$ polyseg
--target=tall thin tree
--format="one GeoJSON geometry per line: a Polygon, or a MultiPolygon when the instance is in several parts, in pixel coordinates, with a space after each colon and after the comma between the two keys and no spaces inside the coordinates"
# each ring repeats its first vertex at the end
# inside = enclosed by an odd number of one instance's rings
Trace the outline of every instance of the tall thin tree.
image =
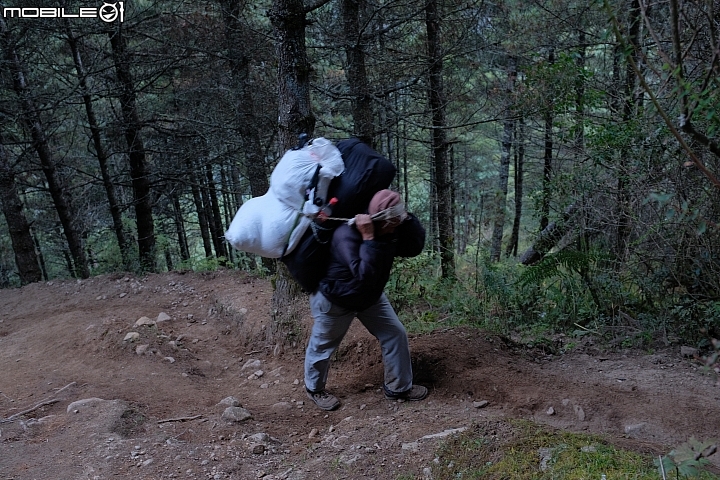
{"type": "Polygon", "coordinates": [[[79,90],[82,96],[95,152],[99,165],[103,184],[107,197],[114,230],[120,251],[123,264],[126,269],[130,269],[130,246],[125,234],[122,218],[122,210],[117,198],[116,189],[111,177],[108,163],[109,157],[102,140],[102,132],[96,117],[91,91],[88,86],[88,76],[82,59],[80,46],[81,40],[74,33],[70,27],[66,25],[66,35],[71,51],[78,78],[79,90]]]}
{"type": "Polygon", "coordinates": [[[2,39],[4,53],[12,77],[13,87],[20,103],[21,109],[21,122],[29,132],[32,139],[32,144],[39,158],[45,178],[65,235],[72,260],[70,270],[72,274],[84,278],[88,278],[90,273],[80,234],[75,224],[75,217],[69,193],[63,185],[57,169],[56,161],[37,106],[28,83],[24,67],[15,48],[14,40],[11,36],[4,19],[0,18],[0,35],[2,39]]]}
{"type": "Polygon", "coordinates": [[[23,204],[18,193],[15,180],[15,174],[6,148],[4,147],[2,138],[0,135],[0,204],[7,223],[16,264],[21,284],[26,284],[43,280],[29,224],[25,214],[23,204]]]}
{"type": "Polygon", "coordinates": [[[119,89],[119,98],[123,119],[124,136],[128,146],[128,155],[134,200],[134,205],[137,227],[140,269],[144,271],[156,271],[156,242],[152,209],[153,204],[149,170],[141,131],[142,127],[137,108],[136,91],[131,69],[131,60],[123,30],[122,22],[118,22],[117,26],[108,30],[119,89]]]}
{"type": "Polygon", "coordinates": [[[446,102],[443,81],[443,55],[441,41],[441,16],[438,10],[438,2],[434,0],[427,0],[425,8],[427,38],[429,83],[429,102],[432,115],[432,159],[435,187],[434,191],[435,195],[434,201],[436,206],[438,231],[438,244],[440,249],[441,267],[441,278],[454,278],[455,274],[454,248],[453,182],[450,166],[448,162],[448,143],[446,137],[446,125],[445,116],[446,102]]]}

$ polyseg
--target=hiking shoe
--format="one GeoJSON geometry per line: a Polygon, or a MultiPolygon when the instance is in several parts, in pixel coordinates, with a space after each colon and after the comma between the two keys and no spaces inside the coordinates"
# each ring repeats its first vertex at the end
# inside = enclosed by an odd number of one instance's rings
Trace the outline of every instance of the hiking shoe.
{"type": "Polygon", "coordinates": [[[320,409],[329,411],[337,409],[341,404],[339,400],[333,395],[324,390],[317,392],[313,392],[306,390],[308,398],[310,398],[320,409]]]}
{"type": "Polygon", "coordinates": [[[411,389],[407,391],[398,393],[390,391],[386,386],[383,386],[384,396],[389,400],[419,401],[427,397],[428,393],[429,393],[427,388],[423,386],[419,385],[414,385],[411,389]]]}

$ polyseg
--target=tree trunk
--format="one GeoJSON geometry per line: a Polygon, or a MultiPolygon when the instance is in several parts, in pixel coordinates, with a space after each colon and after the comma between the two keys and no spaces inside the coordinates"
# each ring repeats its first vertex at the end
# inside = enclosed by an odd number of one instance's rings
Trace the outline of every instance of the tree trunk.
{"type": "Polygon", "coordinates": [[[29,224],[25,215],[22,203],[17,191],[14,174],[7,151],[2,144],[2,139],[0,139],[0,204],[7,222],[11,242],[21,284],[24,285],[42,280],[42,273],[40,269],[29,224]]]}
{"type": "Polygon", "coordinates": [[[518,256],[519,233],[521,221],[523,200],[524,160],[524,148],[525,132],[524,117],[518,120],[517,128],[515,157],[515,170],[514,174],[515,194],[515,212],[511,237],[506,251],[508,256],[518,256]]]}
{"type": "Polygon", "coordinates": [[[508,187],[510,159],[514,126],[513,111],[514,109],[512,104],[511,95],[517,75],[515,59],[511,57],[510,62],[506,91],[508,99],[508,107],[505,113],[506,117],[503,123],[503,132],[501,142],[501,151],[498,184],[495,194],[495,208],[490,257],[492,262],[498,262],[501,256],[502,242],[506,213],[506,203],[508,187]]]}
{"type": "Polygon", "coordinates": [[[563,213],[562,219],[557,222],[551,222],[538,236],[533,245],[526,250],[521,256],[520,261],[523,265],[532,265],[540,261],[562,238],[574,224],[573,218],[578,207],[576,204],[571,204],[563,213]]]}
{"type": "Polygon", "coordinates": [[[151,188],[145,150],[141,134],[141,128],[136,102],[135,88],[130,68],[130,60],[126,42],[122,29],[122,23],[118,23],[117,28],[108,30],[120,92],[119,96],[124,124],[124,134],[129,150],[128,156],[129,160],[131,181],[134,195],[134,204],[137,226],[140,267],[142,271],[156,271],[156,243],[152,210],[151,188]]]}
{"type": "Polygon", "coordinates": [[[206,211],[203,203],[200,186],[197,180],[193,164],[189,159],[187,163],[190,172],[192,172],[191,184],[191,188],[193,199],[196,209],[204,249],[206,258],[211,258],[213,254],[212,249],[210,233],[206,211]]]}
{"type": "Polygon", "coordinates": [[[346,73],[352,101],[352,113],[354,124],[354,135],[368,145],[373,146],[374,134],[372,99],[367,75],[362,33],[359,28],[361,12],[364,6],[364,0],[342,0],[341,6],[347,66],[346,73]]]}
{"type": "MultiPolygon", "coordinates": [[[[553,95],[550,93],[548,102],[545,106],[544,119],[544,152],[543,171],[542,194],[540,227],[540,231],[544,230],[547,226],[549,221],[550,205],[550,184],[552,173],[553,141],[554,108],[553,95]]],[[[551,47],[548,57],[548,64],[553,65],[555,61],[555,54],[554,47],[551,47]]]]}
{"type": "Polygon", "coordinates": [[[123,264],[126,270],[131,270],[130,249],[123,227],[121,210],[108,168],[108,156],[101,139],[101,131],[96,118],[90,91],[87,84],[87,76],[80,53],[79,44],[79,39],[75,37],[71,29],[67,28],[67,39],[70,47],[78,77],[80,89],[83,99],[93,142],[101,173],[103,183],[106,193],[114,229],[120,251],[123,264]]]}
{"type": "Polygon", "coordinates": [[[72,275],[87,278],[91,275],[82,245],[82,239],[74,223],[74,215],[72,210],[71,201],[60,180],[53,155],[38,111],[27,84],[23,66],[18,55],[15,50],[4,20],[0,17],[0,31],[2,35],[6,57],[12,76],[14,89],[20,100],[22,108],[22,114],[21,121],[30,132],[33,142],[33,147],[38,155],[42,169],[47,181],[49,191],[52,198],[65,234],[72,259],[70,271],[72,275]]]}
{"type": "Polygon", "coordinates": [[[212,165],[206,164],[205,168],[208,194],[210,207],[213,220],[213,229],[212,233],[217,257],[221,257],[227,259],[228,255],[227,254],[226,244],[224,240],[224,231],[219,201],[214,179],[212,165]]]}
{"type": "MultiPolygon", "coordinates": [[[[311,138],[314,132],[315,118],[311,111],[310,92],[310,66],[307,56],[305,34],[307,22],[305,8],[302,0],[274,0],[269,16],[275,32],[278,63],[278,137],[281,150],[286,150],[295,146],[299,135],[304,132],[311,138]]],[[[273,326],[268,331],[268,341],[279,344],[291,342],[292,335],[298,331],[299,309],[297,304],[300,293],[300,287],[292,278],[283,262],[278,262],[272,305],[273,326]]]]}
{"type": "Polygon", "coordinates": [[[189,249],[187,241],[187,237],[184,223],[180,201],[180,197],[174,187],[170,195],[172,200],[173,210],[173,214],[181,257],[182,261],[188,261],[190,257],[189,249]]]}
{"type": "Polygon", "coordinates": [[[222,0],[221,5],[223,18],[225,25],[225,40],[230,72],[232,77],[236,102],[235,111],[235,125],[242,143],[243,151],[243,165],[250,184],[251,192],[253,197],[264,195],[269,188],[268,171],[261,150],[260,134],[257,127],[258,123],[255,113],[255,96],[250,80],[250,58],[247,53],[242,32],[243,27],[240,20],[245,2],[237,0],[222,0]]]}
{"type": "MultiPolygon", "coordinates": [[[[632,120],[638,100],[638,94],[636,86],[637,78],[631,63],[637,64],[640,51],[640,9],[639,0],[630,0],[628,16],[628,37],[631,48],[632,61],[626,61],[624,89],[623,122],[628,123],[632,120]]],[[[630,232],[630,195],[627,176],[628,172],[624,167],[624,162],[628,154],[627,148],[623,148],[618,159],[617,196],[617,205],[616,209],[618,221],[616,235],[615,255],[621,263],[625,257],[627,252],[627,243],[630,232]]]]}
{"type": "Polygon", "coordinates": [[[445,108],[446,104],[443,81],[443,55],[441,45],[440,18],[437,2],[433,0],[428,0],[425,7],[429,68],[429,102],[432,115],[432,161],[435,174],[435,194],[434,201],[436,205],[438,224],[438,239],[441,261],[441,278],[454,278],[455,274],[454,253],[454,248],[453,184],[448,163],[448,144],[446,139],[445,108]]]}
{"type": "Polygon", "coordinates": [[[587,48],[585,31],[581,28],[578,32],[578,40],[579,50],[576,60],[576,64],[578,68],[578,72],[575,82],[576,105],[575,120],[576,129],[575,140],[575,160],[580,161],[584,155],[585,141],[584,132],[585,114],[584,110],[585,92],[585,74],[586,52],[587,48]]]}
{"type": "Polygon", "coordinates": [[[310,100],[310,67],[307,55],[305,34],[307,25],[306,12],[302,0],[274,0],[269,16],[276,35],[276,49],[278,61],[279,115],[278,114],[279,142],[281,150],[287,150],[296,145],[298,137],[301,133],[306,133],[312,137],[316,120],[312,112],[310,100]]]}

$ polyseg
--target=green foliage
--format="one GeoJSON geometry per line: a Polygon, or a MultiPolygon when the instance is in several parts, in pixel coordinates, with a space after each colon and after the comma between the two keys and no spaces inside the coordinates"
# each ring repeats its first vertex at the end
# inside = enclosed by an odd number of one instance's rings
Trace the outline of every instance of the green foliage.
{"type": "Polygon", "coordinates": [[[673,478],[672,473],[675,473],[674,478],[716,478],[705,471],[705,467],[710,464],[706,457],[713,454],[717,451],[717,440],[712,439],[702,442],[692,437],[687,442],[679,446],[673,450],[667,455],[655,460],[655,464],[660,472],[663,478],[673,478]]]}
{"type": "Polygon", "coordinates": [[[575,250],[563,250],[556,253],[547,255],[539,262],[535,265],[529,267],[520,275],[519,282],[521,286],[526,287],[530,285],[534,285],[538,286],[547,280],[557,277],[566,278],[581,272],[587,272],[599,259],[606,257],[597,252],[583,252],[575,250]]]}
{"type": "Polygon", "coordinates": [[[603,475],[609,479],[623,478],[657,480],[651,457],[642,455],[613,446],[600,437],[557,431],[525,421],[512,421],[507,423],[501,422],[474,425],[469,429],[446,443],[437,454],[440,461],[433,466],[433,478],[440,480],[462,479],[526,479],[530,480],[573,479],[601,479],[603,475]]]}

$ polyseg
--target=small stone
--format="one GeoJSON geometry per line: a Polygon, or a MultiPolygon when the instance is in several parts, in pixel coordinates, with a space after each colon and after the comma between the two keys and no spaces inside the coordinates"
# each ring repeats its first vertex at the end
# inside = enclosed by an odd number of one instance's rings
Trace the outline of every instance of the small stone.
{"type": "Polygon", "coordinates": [[[271,438],[267,433],[261,432],[248,436],[248,441],[254,443],[262,443],[266,444],[271,441],[271,438]]]}
{"type": "Polygon", "coordinates": [[[137,355],[142,355],[146,353],[149,347],[149,344],[145,344],[143,345],[139,345],[137,346],[135,351],[137,355]]]}
{"type": "Polygon", "coordinates": [[[266,448],[265,445],[261,444],[252,444],[250,448],[251,452],[254,454],[259,455],[264,453],[266,448]]]}
{"type": "Polygon", "coordinates": [[[241,407],[229,407],[225,409],[222,415],[222,418],[229,421],[237,422],[241,422],[252,418],[252,414],[247,410],[241,407]]]}
{"type": "Polygon", "coordinates": [[[401,449],[402,447],[402,451],[415,452],[419,451],[419,443],[417,442],[411,442],[409,443],[403,443],[401,449]]]}
{"type": "Polygon", "coordinates": [[[490,403],[486,400],[481,400],[483,401],[479,401],[473,402],[473,407],[477,408],[475,409],[480,409],[485,407],[490,403]]]}
{"type": "Polygon", "coordinates": [[[261,370],[258,370],[254,372],[254,375],[258,378],[262,377],[264,374],[265,373],[261,370]]]}
{"type": "Polygon", "coordinates": [[[167,361],[172,364],[175,363],[176,360],[172,357],[168,356],[169,357],[164,357],[164,360],[167,361]]]}
{"type": "Polygon", "coordinates": [[[360,410],[364,410],[366,408],[366,404],[361,404],[359,408],[360,410]]]}
{"type": "Polygon", "coordinates": [[[261,361],[257,359],[249,359],[243,366],[241,370],[252,369],[258,369],[261,365],[261,361]]]}
{"type": "Polygon", "coordinates": [[[119,294],[119,298],[123,298],[128,295],[127,294],[127,293],[124,292],[119,294]]]}
{"type": "Polygon", "coordinates": [[[692,347],[686,346],[681,346],[681,356],[686,357],[694,357],[699,354],[698,353],[698,349],[692,347]]]}
{"type": "Polygon", "coordinates": [[[172,320],[171,319],[171,317],[167,314],[164,312],[160,312],[157,317],[156,322],[159,323],[172,320]]]}
{"type": "Polygon", "coordinates": [[[136,327],[144,325],[146,325],[150,326],[155,325],[155,322],[149,318],[145,316],[142,317],[141,317],[135,322],[134,326],[136,327]]]}
{"type": "Polygon", "coordinates": [[[293,385],[299,385],[299,381],[300,380],[296,379],[293,381],[293,385]]]}
{"type": "Polygon", "coordinates": [[[546,414],[549,416],[551,416],[555,414],[555,410],[552,406],[547,409],[546,414]]]}
{"type": "Polygon", "coordinates": [[[318,431],[316,428],[313,428],[308,435],[308,438],[311,439],[315,437],[317,435],[318,431]]]}
{"type": "Polygon", "coordinates": [[[240,401],[236,398],[232,396],[228,396],[219,402],[218,405],[233,407],[240,407],[241,405],[240,401]]]}
{"type": "Polygon", "coordinates": [[[187,319],[191,321],[195,321],[194,319],[194,315],[192,314],[188,314],[187,317],[187,319]]]}
{"type": "Polygon", "coordinates": [[[269,384],[265,383],[261,384],[260,387],[261,389],[265,389],[269,388],[269,384]]]}
{"type": "Polygon", "coordinates": [[[582,452],[587,453],[595,453],[597,450],[598,449],[594,446],[590,445],[588,446],[583,446],[581,449],[582,452]]]}
{"type": "Polygon", "coordinates": [[[154,460],[151,458],[148,459],[142,462],[142,466],[145,467],[146,467],[154,463],[154,460]]]}
{"type": "Polygon", "coordinates": [[[272,410],[281,411],[285,410],[289,410],[293,407],[292,406],[289,402],[280,402],[273,404],[271,407],[272,410]]]}
{"type": "Polygon", "coordinates": [[[583,408],[578,405],[575,405],[574,408],[575,413],[579,421],[585,421],[586,416],[584,411],[583,408]]]}
{"type": "Polygon", "coordinates": [[[124,338],[123,342],[132,342],[140,338],[140,334],[137,332],[128,332],[124,338]]]}

